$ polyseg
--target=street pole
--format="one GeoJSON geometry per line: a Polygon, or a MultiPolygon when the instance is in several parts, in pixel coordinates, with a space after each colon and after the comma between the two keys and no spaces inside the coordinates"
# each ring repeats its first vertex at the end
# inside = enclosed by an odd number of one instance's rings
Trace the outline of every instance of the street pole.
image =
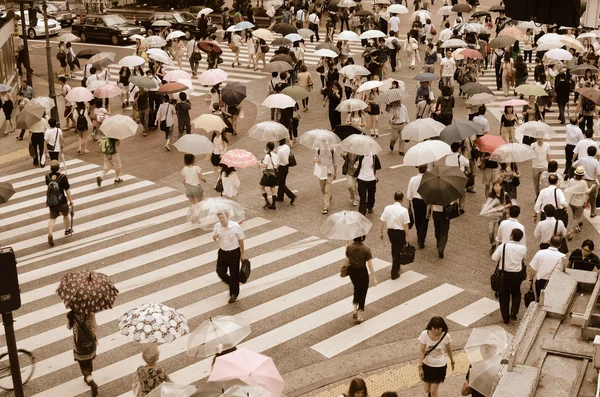
{"type": "Polygon", "coordinates": [[[2,313],[2,319],[5,331],[6,343],[9,355],[9,360],[14,389],[14,393],[15,397],[24,397],[20,368],[19,362],[16,342],[13,323],[14,323],[12,312],[2,313]]]}
{"type": "Polygon", "coordinates": [[[25,57],[26,77],[27,84],[31,87],[33,86],[32,79],[32,75],[31,71],[29,53],[28,49],[27,30],[25,15],[24,0],[20,0],[20,14],[22,29],[22,37],[25,57]]]}
{"type": "Polygon", "coordinates": [[[58,111],[58,107],[55,90],[54,79],[54,74],[52,64],[51,49],[48,29],[47,0],[42,1],[42,6],[44,21],[45,32],[46,50],[47,64],[48,74],[49,96],[54,102],[54,106],[51,111],[51,118],[55,119],[59,127],[60,123],[59,115],[58,111]]]}

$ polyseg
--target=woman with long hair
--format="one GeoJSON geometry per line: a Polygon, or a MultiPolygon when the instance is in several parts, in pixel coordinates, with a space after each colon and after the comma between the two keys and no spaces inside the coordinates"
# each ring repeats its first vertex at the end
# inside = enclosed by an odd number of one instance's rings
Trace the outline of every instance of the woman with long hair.
{"type": "Polygon", "coordinates": [[[214,148],[211,155],[211,163],[213,166],[213,170],[216,177],[215,184],[215,188],[219,177],[219,164],[221,163],[221,159],[227,150],[228,146],[228,140],[225,132],[217,131],[213,131],[211,138],[214,148]]]}
{"type": "Polygon", "coordinates": [[[526,30],[523,49],[524,55],[524,61],[528,61],[526,60],[529,59],[529,63],[532,63],[532,60],[533,46],[535,42],[533,31],[530,27],[529,29],[526,30]]]}
{"type": "Polygon", "coordinates": [[[277,154],[273,153],[275,146],[274,142],[268,142],[266,145],[264,159],[258,164],[258,168],[263,168],[263,174],[260,183],[260,189],[265,202],[263,209],[276,209],[276,194],[278,183],[277,171],[279,163],[277,154]],[[269,188],[271,195],[272,203],[269,203],[267,188],[269,188]]]}
{"type": "Polygon", "coordinates": [[[379,115],[381,111],[379,104],[379,92],[378,88],[374,88],[366,94],[365,101],[369,107],[367,108],[369,117],[368,122],[371,137],[379,137],[378,125],[379,127],[379,115]]]}
{"type": "MultiPolygon", "coordinates": [[[[297,76],[297,85],[304,88],[308,91],[312,91],[313,83],[311,75],[306,65],[303,62],[300,66],[299,72],[297,76]]],[[[308,111],[309,97],[302,99],[302,106],[304,112],[308,111]]]]}
{"type": "Polygon", "coordinates": [[[515,142],[515,126],[518,120],[514,111],[514,106],[505,106],[504,112],[501,117],[500,126],[500,131],[499,135],[508,143],[515,142]]]}
{"type": "Polygon", "coordinates": [[[567,201],[572,212],[572,222],[569,223],[574,227],[570,228],[567,235],[569,239],[575,234],[581,232],[581,228],[584,223],[580,221],[583,214],[583,209],[589,194],[594,187],[592,185],[589,189],[585,180],[584,181],[585,170],[583,166],[578,166],[574,172],[574,176],[561,186],[565,195],[567,201]]]}
{"type": "Polygon", "coordinates": [[[346,124],[348,124],[352,125],[362,131],[363,131],[366,126],[366,122],[362,112],[363,111],[359,110],[357,111],[353,111],[349,113],[346,120],[346,124]]]}
{"type": "Polygon", "coordinates": [[[334,81],[329,87],[324,90],[324,102],[323,106],[326,106],[327,102],[329,104],[328,111],[330,124],[332,131],[336,126],[341,124],[341,116],[340,112],[336,110],[341,101],[342,91],[341,87],[337,81],[334,81]]]}
{"type": "Polygon", "coordinates": [[[92,397],[98,396],[98,386],[95,382],[92,375],[93,369],[93,361],[96,356],[97,338],[97,325],[94,313],[88,314],[72,310],[67,315],[67,328],[73,332],[74,344],[74,358],[78,363],[85,382],[90,388],[92,393],[92,397]]]}
{"type": "Polygon", "coordinates": [[[202,174],[201,168],[195,164],[196,159],[194,155],[190,154],[184,154],[184,166],[181,172],[183,179],[184,177],[185,190],[185,194],[190,203],[190,208],[192,207],[203,198],[204,192],[200,182],[206,182],[206,180],[202,174]]]}
{"type": "Polygon", "coordinates": [[[411,58],[411,62],[409,68],[414,70],[416,65],[416,61],[421,62],[419,51],[419,39],[418,41],[419,34],[417,29],[413,29],[408,33],[408,38],[407,51],[411,58]]]}
{"type": "Polygon", "coordinates": [[[350,383],[348,391],[345,397],[368,397],[367,385],[363,379],[358,377],[352,379],[350,383]]]}
{"type": "Polygon", "coordinates": [[[502,186],[504,190],[508,195],[511,201],[517,199],[517,188],[520,184],[520,178],[521,176],[518,167],[516,163],[500,163],[500,168],[499,179],[502,183],[502,186]]]}
{"type": "Polygon", "coordinates": [[[447,370],[446,353],[450,359],[452,371],[455,366],[451,344],[452,340],[448,333],[448,327],[443,318],[435,315],[429,322],[426,328],[417,339],[420,343],[419,366],[419,376],[423,380],[425,393],[432,397],[438,397],[439,384],[444,382],[447,370]]]}
{"type": "Polygon", "coordinates": [[[232,198],[238,195],[238,190],[241,183],[236,170],[234,167],[230,167],[224,164],[220,164],[221,169],[220,174],[223,186],[223,191],[220,195],[232,198]]]}
{"type": "Polygon", "coordinates": [[[455,105],[455,100],[452,94],[452,89],[448,86],[444,86],[442,89],[442,94],[437,100],[435,108],[436,120],[442,123],[447,126],[451,124],[453,119],[453,109],[455,105]]]}
{"type": "Polygon", "coordinates": [[[490,218],[488,225],[489,240],[492,245],[493,249],[495,249],[495,243],[496,231],[498,226],[501,221],[507,218],[508,209],[512,206],[512,203],[509,195],[504,189],[503,185],[502,180],[498,179],[494,183],[490,193],[489,192],[488,200],[497,200],[497,205],[502,205],[505,209],[501,212],[499,212],[494,216],[490,218]]]}
{"type": "Polygon", "coordinates": [[[354,288],[353,303],[353,320],[360,325],[364,320],[364,309],[367,293],[369,286],[369,271],[373,279],[375,287],[377,284],[377,279],[375,278],[371,251],[368,247],[363,244],[366,236],[361,236],[354,239],[353,243],[348,245],[346,248],[345,266],[347,266],[347,271],[354,288]]]}
{"type": "Polygon", "coordinates": [[[89,116],[86,104],[83,102],[77,102],[75,109],[73,112],[75,118],[77,121],[81,117],[86,118],[86,124],[75,122],[75,128],[78,134],[78,141],[79,145],[77,153],[79,154],[83,153],[87,154],[89,152],[87,148],[87,136],[89,124],[89,116]]]}
{"type": "Polygon", "coordinates": [[[118,85],[121,89],[121,93],[120,97],[122,104],[123,109],[129,105],[129,86],[131,74],[131,70],[127,67],[123,66],[119,72],[119,76],[118,85]]]}
{"type": "Polygon", "coordinates": [[[514,83],[515,67],[509,51],[505,51],[501,65],[502,81],[502,87],[504,94],[504,96],[508,96],[510,88],[514,83]]]}

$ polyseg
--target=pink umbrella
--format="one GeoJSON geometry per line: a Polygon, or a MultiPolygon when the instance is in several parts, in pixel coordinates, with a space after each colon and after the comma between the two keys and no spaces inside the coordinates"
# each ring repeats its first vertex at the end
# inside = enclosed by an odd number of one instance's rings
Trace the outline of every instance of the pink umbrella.
{"type": "Polygon", "coordinates": [[[122,94],[122,90],[118,86],[111,84],[106,84],[102,86],[97,88],[94,92],[94,96],[98,98],[112,98],[118,96],[122,94]]]}
{"type": "Polygon", "coordinates": [[[508,27],[503,29],[502,29],[499,34],[501,36],[509,36],[514,38],[518,40],[523,39],[524,35],[522,31],[515,27],[508,27]]]}
{"type": "Polygon", "coordinates": [[[513,106],[511,107],[519,106],[523,106],[527,104],[528,104],[528,102],[524,100],[518,99],[510,99],[512,100],[508,100],[501,103],[500,106],[504,107],[505,106],[513,106]]]}
{"type": "Polygon", "coordinates": [[[500,146],[501,146],[507,143],[501,136],[486,134],[476,140],[472,143],[478,147],[480,152],[492,153],[500,146]]]}
{"type": "Polygon", "coordinates": [[[458,53],[466,58],[484,59],[483,58],[483,57],[479,51],[472,49],[464,49],[462,50],[458,53]]]}
{"type": "Polygon", "coordinates": [[[245,150],[241,149],[234,149],[226,152],[221,159],[221,163],[226,165],[229,167],[246,168],[257,165],[256,157],[251,153],[245,150]]]}
{"type": "Polygon", "coordinates": [[[238,348],[236,351],[217,357],[208,381],[216,382],[237,379],[250,385],[259,385],[272,392],[281,393],[284,388],[284,381],[271,358],[251,351],[244,348],[238,348]]]}

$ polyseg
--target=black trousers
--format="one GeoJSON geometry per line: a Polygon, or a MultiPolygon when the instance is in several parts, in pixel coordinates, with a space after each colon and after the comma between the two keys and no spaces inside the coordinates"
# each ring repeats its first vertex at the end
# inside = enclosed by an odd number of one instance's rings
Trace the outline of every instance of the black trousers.
{"type": "Polygon", "coordinates": [[[216,269],[218,275],[222,281],[229,285],[229,291],[231,296],[235,296],[239,295],[239,276],[241,253],[240,247],[230,251],[226,251],[219,249],[218,253],[216,269]]]}
{"type": "Polygon", "coordinates": [[[574,151],[575,145],[566,144],[565,149],[565,156],[566,160],[565,167],[565,175],[570,175],[570,170],[572,166],[574,154],[574,151]]]}
{"type": "Polygon", "coordinates": [[[501,67],[501,63],[495,62],[495,72],[497,89],[500,90],[502,87],[502,78],[501,67]]]}
{"type": "Polygon", "coordinates": [[[350,266],[348,269],[348,273],[351,281],[354,287],[353,304],[358,304],[358,310],[364,310],[365,304],[369,283],[369,276],[368,271],[366,267],[357,268],[350,266]]]}
{"type": "Polygon", "coordinates": [[[586,129],[592,129],[593,127],[593,122],[594,116],[588,116],[580,115],[583,119],[579,124],[580,129],[585,133],[586,129]]]}
{"type": "Polygon", "coordinates": [[[526,63],[528,58],[530,60],[528,61],[530,64],[532,61],[532,54],[533,50],[524,50],[524,63],[525,61],[526,63]]]}
{"type": "Polygon", "coordinates": [[[443,252],[447,243],[450,224],[450,220],[446,217],[445,213],[441,212],[433,211],[432,213],[434,224],[435,233],[435,237],[437,242],[437,248],[439,252],[443,252]]]}
{"type": "Polygon", "coordinates": [[[84,378],[90,375],[92,375],[93,369],[93,361],[94,360],[90,359],[88,360],[84,360],[78,361],[82,375],[84,376],[84,378]]]}
{"type": "Polygon", "coordinates": [[[427,206],[423,200],[416,198],[412,198],[412,207],[414,216],[415,226],[417,234],[419,247],[424,245],[428,229],[428,223],[429,221],[426,216],[427,210],[427,206]]]}
{"type": "Polygon", "coordinates": [[[35,166],[39,165],[40,160],[43,155],[44,133],[32,133],[31,136],[31,141],[34,148],[36,154],[33,160],[33,163],[35,166]]]}
{"type": "Polygon", "coordinates": [[[546,280],[540,279],[542,280],[537,280],[535,281],[536,301],[539,302],[539,298],[542,290],[547,286],[548,282],[548,280],[546,280]]]}
{"type": "Polygon", "coordinates": [[[404,230],[396,229],[388,229],[387,233],[391,244],[392,261],[391,278],[394,279],[398,278],[400,274],[400,269],[401,265],[400,260],[401,252],[406,244],[406,233],[404,230]]]}
{"type": "Polygon", "coordinates": [[[518,314],[521,300],[521,292],[520,288],[522,280],[522,274],[519,272],[510,272],[504,271],[504,283],[503,287],[499,293],[499,301],[501,314],[505,324],[509,323],[510,315],[511,314],[515,316],[518,314]],[[512,297],[512,305],[509,304],[512,297]],[[510,314],[509,312],[509,305],[510,307],[510,314]]]}
{"type": "Polygon", "coordinates": [[[283,201],[285,195],[292,200],[295,196],[291,191],[286,185],[286,180],[289,170],[289,166],[285,165],[286,166],[279,165],[278,172],[278,183],[277,200],[283,201]]]}
{"type": "MultiPolygon", "coordinates": [[[[295,118],[292,118],[292,120],[291,129],[289,130],[290,140],[295,140],[298,136],[299,119],[295,118]]],[[[308,106],[308,99],[304,99],[306,100],[306,104],[305,107],[308,106]]]]}
{"type": "Polygon", "coordinates": [[[357,188],[360,200],[359,207],[359,212],[365,216],[367,209],[373,209],[375,202],[376,184],[376,180],[370,181],[365,181],[358,179],[357,182],[357,188]]]}
{"type": "Polygon", "coordinates": [[[397,60],[396,62],[397,56],[397,49],[388,49],[389,56],[392,72],[395,72],[397,64],[397,60]]]}

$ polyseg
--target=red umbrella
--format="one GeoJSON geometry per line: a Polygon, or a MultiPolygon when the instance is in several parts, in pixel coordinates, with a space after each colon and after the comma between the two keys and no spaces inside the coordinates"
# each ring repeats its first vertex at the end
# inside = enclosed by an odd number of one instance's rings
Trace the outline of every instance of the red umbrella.
{"type": "Polygon", "coordinates": [[[208,53],[211,47],[217,54],[221,54],[223,52],[216,41],[202,41],[198,44],[200,49],[208,53]]]}
{"type": "Polygon", "coordinates": [[[486,134],[481,137],[477,139],[473,142],[478,148],[480,152],[493,153],[495,149],[502,145],[506,144],[506,141],[500,136],[486,134]]]}
{"type": "Polygon", "coordinates": [[[480,52],[473,49],[464,49],[462,50],[458,53],[466,58],[484,59],[480,52]]]}
{"type": "Polygon", "coordinates": [[[256,166],[257,162],[256,157],[251,153],[245,150],[241,149],[234,149],[226,152],[221,159],[220,163],[227,165],[228,167],[245,168],[253,166],[256,166]]]}
{"type": "Polygon", "coordinates": [[[189,90],[190,88],[184,84],[176,82],[171,82],[161,86],[157,91],[157,92],[165,94],[171,94],[189,90]]]}

